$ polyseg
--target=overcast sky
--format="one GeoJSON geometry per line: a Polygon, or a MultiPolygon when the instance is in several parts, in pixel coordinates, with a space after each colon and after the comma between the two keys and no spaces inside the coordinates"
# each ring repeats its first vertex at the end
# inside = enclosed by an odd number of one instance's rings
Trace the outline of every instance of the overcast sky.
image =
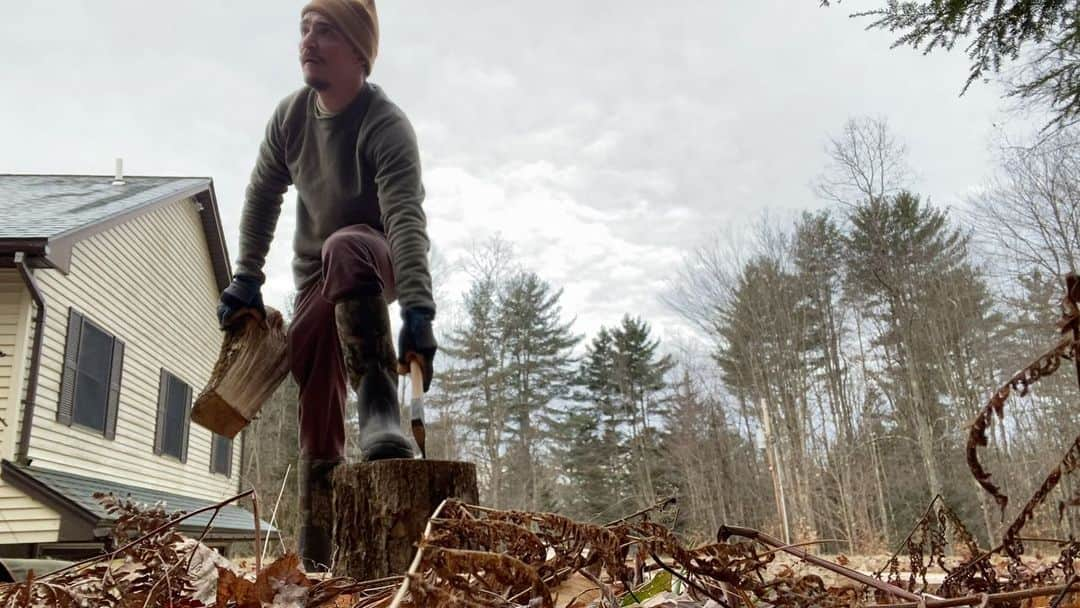
{"type": "MultiPolygon", "coordinates": [[[[513,244],[521,263],[564,291],[563,306],[581,334],[616,323],[624,313],[644,316],[662,336],[685,332],[688,327],[658,299],[685,252],[721,233],[740,230],[766,211],[780,214],[824,206],[808,188],[825,164],[824,144],[850,116],[883,116],[908,146],[917,189],[940,205],[956,205],[992,171],[991,142],[1004,119],[996,86],[978,84],[960,98],[966,66],[962,53],[925,55],[906,49],[889,50],[889,34],[864,31],[847,13],[881,5],[883,0],[850,0],[826,10],[812,0],[379,0],[382,42],[372,77],[409,116],[417,130],[424,164],[430,236],[440,257],[453,262],[474,243],[498,233],[513,244]]],[[[302,85],[296,56],[300,2],[271,1],[64,1],[10,3],[1,22],[0,173],[111,173],[115,157],[123,157],[127,174],[213,177],[231,255],[235,255],[242,195],[266,121],[278,100],[302,85]]],[[[281,307],[292,288],[289,267],[294,208],[290,192],[268,263],[267,302],[281,307]]],[[[439,275],[446,312],[463,287],[462,275],[439,275]]]]}

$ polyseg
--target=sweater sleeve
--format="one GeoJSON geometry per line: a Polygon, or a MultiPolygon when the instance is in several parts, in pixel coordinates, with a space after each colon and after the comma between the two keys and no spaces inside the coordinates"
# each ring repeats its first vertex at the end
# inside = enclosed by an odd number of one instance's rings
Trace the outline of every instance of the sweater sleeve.
{"type": "Polygon", "coordinates": [[[428,308],[434,315],[436,308],[432,292],[432,285],[427,256],[430,246],[426,228],[426,216],[422,207],[425,194],[421,178],[421,166],[415,133],[407,118],[399,111],[389,112],[376,122],[368,138],[369,152],[374,169],[374,179],[377,189],[381,220],[389,240],[399,301],[402,311],[415,307],[428,308]]]}
{"type": "Polygon", "coordinates": [[[291,183],[291,177],[285,160],[283,126],[282,122],[286,103],[281,102],[268,123],[246,191],[239,232],[239,253],[236,263],[236,274],[254,277],[261,283],[265,280],[263,268],[280,213],[284,194],[291,183]]]}

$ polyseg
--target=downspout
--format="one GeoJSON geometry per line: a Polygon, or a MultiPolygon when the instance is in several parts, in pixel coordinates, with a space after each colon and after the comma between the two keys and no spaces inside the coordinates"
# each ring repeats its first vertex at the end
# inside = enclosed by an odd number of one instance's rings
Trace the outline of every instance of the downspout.
{"type": "Polygon", "coordinates": [[[26,256],[24,252],[15,252],[14,257],[14,263],[23,279],[37,307],[37,312],[34,319],[34,334],[25,400],[23,401],[24,409],[16,455],[16,463],[25,466],[31,464],[28,455],[30,438],[35,407],[45,322],[46,304],[44,298],[29,269],[26,265],[26,256]]]}

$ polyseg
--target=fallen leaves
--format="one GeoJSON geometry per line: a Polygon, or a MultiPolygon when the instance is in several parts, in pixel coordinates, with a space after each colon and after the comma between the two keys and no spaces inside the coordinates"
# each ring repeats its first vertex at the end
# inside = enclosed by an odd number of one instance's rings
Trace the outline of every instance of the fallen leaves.
{"type": "Polygon", "coordinates": [[[218,566],[218,584],[216,598],[216,607],[232,606],[239,608],[262,608],[266,605],[291,601],[298,602],[306,600],[308,589],[313,584],[299,568],[300,560],[296,555],[290,553],[280,558],[259,572],[254,581],[238,575],[228,568],[218,566]]]}

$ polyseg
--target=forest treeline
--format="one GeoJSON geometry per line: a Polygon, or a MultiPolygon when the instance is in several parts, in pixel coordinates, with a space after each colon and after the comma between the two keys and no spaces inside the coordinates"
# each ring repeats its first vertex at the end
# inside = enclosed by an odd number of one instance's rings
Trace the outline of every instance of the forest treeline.
{"type": "MultiPolygon", "coordinates": [[[[496,238],[480,245],[460,262],[469,279],[467,291],[451,296],[457,314],[441,316],[438,374],[426,401],[429,457],[474,461],[480,473],[482,501],[492,507],[555,511],[586,521],[609,522],[673,494],[679,498],[679,532],[704,541],[723,523],[754,527],[794,541],[825,540],[834,551],[886,551],[903,538],[934,496],[940,494],[983,544],[996,537],[1080,433],[1077,379],[1071,364],[1010,403],[981,457],[997,482],[1013,499],[1005,519],[968,471],[964,453],[969,424],[999,385],[1055,341],[1065,273],[1076,270],[1080,243],[1080,137],[1064,129],[1032,146],[1001,146],[994,178],[947,209],[917,190],[906,149],[883,119],[852,119],[828,141],[826,164],[813,190],[819,203],[793,219],[762,219],[738,238],[720,238],[688,252],[663,301],[696,329],[695,339],[663,342],[647,319],[630,310],[587,336],[574,332],[574,312],[562,306],[562,290],[516,259],[512,244],[496,238]]],[[[295,454],[295,386],[287,382],[255,422],[245,442],[245,475],[265,500],[276,497],[295,454]]],[[[1073,535],[1077,522],[1049,510],[1026,531],[1059,538],[1073,535]]],[[[288,541],[295,519],[294,481],[288,483],[276,517],[288,541]]],[[[1075,485],[1067,477],[1054,498],[1067,502],[1075,485]]]]}

